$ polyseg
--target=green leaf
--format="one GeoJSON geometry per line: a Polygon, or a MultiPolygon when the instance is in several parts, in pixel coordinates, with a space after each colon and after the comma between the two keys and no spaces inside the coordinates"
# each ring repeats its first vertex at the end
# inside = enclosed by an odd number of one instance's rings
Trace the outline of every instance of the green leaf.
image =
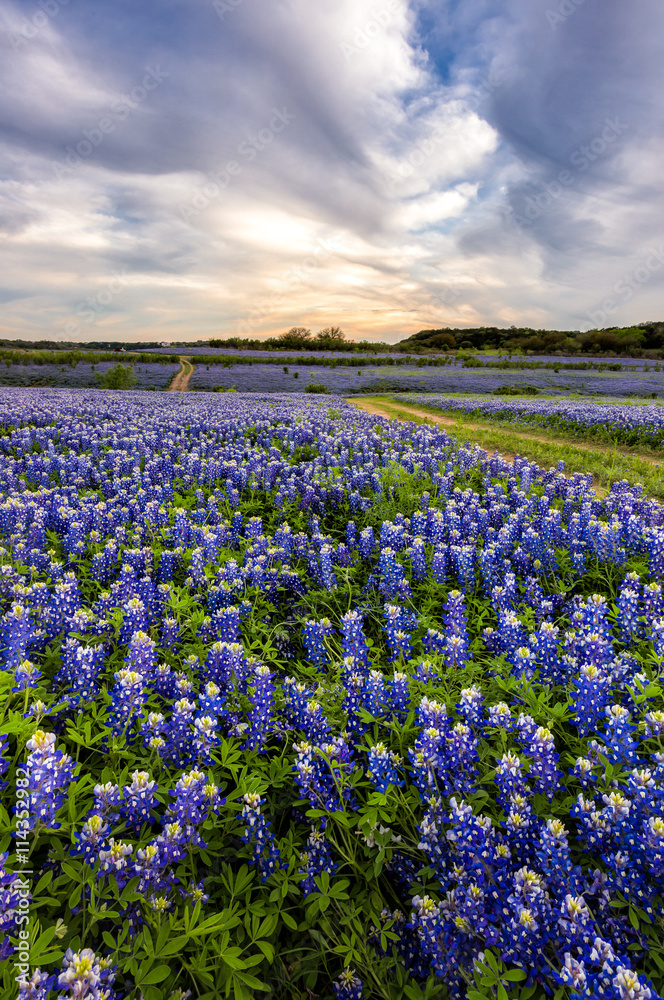
{"type": "Polygon", "coordinates": [[[281,911],[281,917],[286,926],[292,930],[296,930],[298,925],[295,919],[286,911],[281,911]]]}
{"type": "Polygon", "coordinates": [[[140,980],[140,986],[159,983],[165,980],[171,972],[170,967],[166,965],[161,965],[152,969],[145,977],[140,980]]]}
{"type": "Polygon", "coordinates": [[[510,982],[516,982],[521,981],[527,978],[526,970],[520,969],[513,969],[501,975],[501,978],[510,982]]]}

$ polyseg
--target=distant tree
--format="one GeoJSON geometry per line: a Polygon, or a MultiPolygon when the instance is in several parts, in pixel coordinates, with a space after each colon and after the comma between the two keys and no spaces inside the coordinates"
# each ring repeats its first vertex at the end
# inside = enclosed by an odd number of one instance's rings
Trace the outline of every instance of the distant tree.
{"type": "Polygon", "coordinates": [[[132,367],[127,367],[118,363],[115,367],[103,374],[95,373],[95,377],[100,388],[117,389],[128,389],[135,385],[137,380],[132,367]]]}
{"type": "Polygon", "coordinates": [[[286,341],[304,341],[309,339],[311,335],[311,330],[303,327],[294,327],[280,335],[279,339],[286,341]]]}
{"type": "Polygon", "coordinates": [[[317,333],[316,337],[316,341],[329,341],[344,342],[346,338],[345,334],[341,328],[332,326],[334,327],[330,327],[324,328],[317,333]]]}

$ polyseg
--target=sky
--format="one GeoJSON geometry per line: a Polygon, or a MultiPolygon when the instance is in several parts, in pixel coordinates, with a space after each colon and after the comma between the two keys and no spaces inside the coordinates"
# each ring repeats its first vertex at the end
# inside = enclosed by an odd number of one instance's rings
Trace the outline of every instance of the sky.
{"type": "Polygon", "coordinates": [[[277,334],[293,326],[340,326],[350,338],[395,342],[421,329],[486,325],[583,330],[664,319],[663,59],[664,5],[658,0],[320,0],[0,0],[0,339],[170,341],[277,334]]]}

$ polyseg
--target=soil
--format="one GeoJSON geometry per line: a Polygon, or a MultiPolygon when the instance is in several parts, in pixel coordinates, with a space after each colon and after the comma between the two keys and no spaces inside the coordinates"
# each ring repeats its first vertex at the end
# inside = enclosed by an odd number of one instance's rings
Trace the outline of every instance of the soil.
{"type": "MultiPolygon", "coordinates": [[[[425,418],[435,423],[456,428],[458,423],[454,417],[444,414],[438,415],[417,407],[405,405],[395,401],[391,405],[396,406],[400,410],[421,418],[425,418]]],[[[580,441],[569,442],[573,447],[595,453],[615,454],[612,446],[595,443],[578,442],[580,441]]],[[[618,448],[615,453],[624,457],[636,457],[656,466],[664,465],[664,458],[618,448]]],[[[367,412],[385,416],[389,415],[386,411],[379,408],[368,409],[377,405],[361,399],[351,397],[346,401],[355,403],[367,412]]],[[[514,430],[520,437],[543,443],[550,443],[551,437],[542,436],[514,426],[514,430]]],[[[486,432],[487,428],[482,425],[463,422],[461,429],[461,434],[464,430],[486,432]]],[[[510,425],[498,424],[498,429],[508,430],[510,425]]]]}
{"type": "Polygon", "coordinates": [[[179,360],[181,364],[181,369],[175,376],[167,391],[187,391],[194,368],[189,357],[180,356],[179,360]]]}

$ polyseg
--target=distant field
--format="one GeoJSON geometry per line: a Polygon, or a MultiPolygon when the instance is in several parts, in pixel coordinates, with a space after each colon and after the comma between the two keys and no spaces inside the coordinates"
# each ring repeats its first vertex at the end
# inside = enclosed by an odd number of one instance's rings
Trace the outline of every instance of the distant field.
{"type": "MultiPolygon", "coordinates": [[[[97,363],[94,367],[90,364],[78,363],[75,367],[70,365],[36,364],[13,364],[9,366],[0,363],[0,386],[90,388],[98,386],[94,373],[105,374],[119,362],[125,364],[121,358],[117,361],[97,363]]],[[[157,363],[134,365],[133,369],[137,379],[136,389],[166,389],[181,366],[176,363],[172,364],[157,363]]]]}
{"type": "Polygon", "coordinates": [[[238,391],[300,392],[309,380],[323,385],[331,392],[346,395],[361,393],[491,393],[503,386],[533,386],[543,393],[560,394],[573,393],[590,396],[607,395],[622,397],[635,395],[645,397],[664,395],[664,372],[655,370],[622,372],[538,369],[523,371],[507,369],[481,369],[452,366],[435,367],[370,365],[355,369],[346,366],[335,368],[303,363],[296,365],[261,364],[257,365],[204,366],[196,365],[190,385],[191,390],[235,387],[238,391]]]}

